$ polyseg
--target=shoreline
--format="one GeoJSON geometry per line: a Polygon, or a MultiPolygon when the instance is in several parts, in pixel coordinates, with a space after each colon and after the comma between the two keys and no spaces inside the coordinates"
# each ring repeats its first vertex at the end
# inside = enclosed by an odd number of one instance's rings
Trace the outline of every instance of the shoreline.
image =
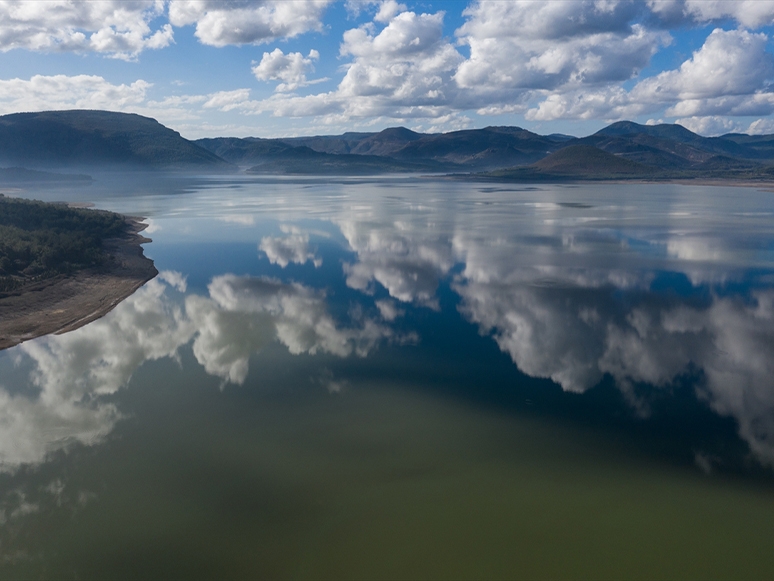
{"type": "Polygon", "coordinates": [[[142,244],[152,241],[140,234],[147,226],[136,217],[124,216],[131,229],[123,237],[103,240],[104,248],[109,257],[105,265],[82,270],[70,275],[62,275],[27,285],[8,293],[0,293],[0,350],[7,349],[28,340],[51,334],[62,334],[76,329],[104,316],[148,281],[158,274],[152,260],[144,256],[142,244]]]}
{"type": "Polygon", "coordinates": [[[542,179],[515,179],[510,177],[492,176],[477,174],[449,174],[435,175],[425,174],[420,177],[432,179],[437,178],[455,181],[463,181],[481,183],[493,183],[527,185],[602,184],[628,185],[633,184],[662,185],[694,185],[698,186],[755,188],[774,192],[774,180],[747,180],[735,178],[676,178],[652,179],[639,177],[635,178],[593,178],[553,176],[542,179]]]}

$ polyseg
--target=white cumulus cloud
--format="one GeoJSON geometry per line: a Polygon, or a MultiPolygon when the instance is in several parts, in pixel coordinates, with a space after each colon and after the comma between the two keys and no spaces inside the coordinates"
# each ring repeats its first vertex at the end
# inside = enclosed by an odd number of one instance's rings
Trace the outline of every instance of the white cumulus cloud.
{"type": "Polygon", "coordinates": [[[774,21],[774,1],[770,0],[647,0],[647,7],[667,24],[676,25],[686,23],[703,23],[728,19],[733,19],[743,26],[750,28],[756,28],[770,24],[774,21]]]}
{"type": "Polygon", "coordinates": [[[601,87],[593,90],[579,89],[553,93],[527,112],[526,117],[532,120],[550,120],[562,118],[589,118],[620,119],[657,111],[666,108],[666,115],[688,119],[687,123],[701,129],[703,125],[713,130],[719,125],[721,116],[762,116],[774,112],[774,94],[769,88],[774,76],[774,57],[767,52],[768,38],[764,33],[752,33],[747,31],[714,29],[701,47],[677,69],[665,71],[640,81],[629,91],[617,85],[601,87]]]}
{"type": "Polygon", "coordinates": [[[157,0],[141,0],[131,1],[103,0],[85,2],[73,0],[61,0],[56,2],[5,0],[0,3],[0,50],[9,50],[17,48],[42,51],[93,51],[124,59],[135,58],[142,50],[164,48],[174,41],[172,27],[167,23],[154,31],[149,23],[164,13],[164,2],[157,0]]]}
{"type": "Polygon", "coordinates": [[[36,75],[27,80],[17,78],[0,81],[0,112],[4,113],[25,112],[58,109],[99,109],[136,111],[145,101],[147,91],[152,85],[144,80],[138,80],[130,84],[112,84],[100,76],[90,75],[78,75],[74,76],[60,75],[47,76],[36,75]]]}
{"type": "Polygon", "coordinates": [[[629,80],[648,64],[656,50],[670,41],[669,35],[661,31],[653,31],[633,22],[638,12],[631,2],[596,2],[590,1],[554,2],[522,1],[517,2],[476,2],[464,12],[469,20],[457,31],[460,41],[470,46],[470,57],[461,64],[455,78],[460,85],[479,95],[480,106],[506,101],[508,97],[517,97],[527,90],[549,90],[629,80]]]}
{"type": "Polygon", "coordinates": [[[717,115],[703,116],[681,118],[677,119],[675,122],[696,133],[705,136],[716,136],[733,132],[740,132],[755,133],[753,129],[729,118],[717,115]]]}
{"type": "Polygon", "coordinates": [[[367,24],[345,31],[340,49],[341,57],[351,57],[352,61],[345,65],[345,75],[336,90],[304,97],[275,95],[254,107],[254,112],[269,111],[278,116],[322,116],[330,121],[343,122],[347,120],[383,118],[400,119],[438,119],[445,123],[451,121],[450,115],[455,115],[455,108],[451,105],[458,98],[458,89],[452,78],[462,57],[450,42],[443,37],[443,12],[418,14],[410,11],[397,12],[384,26],[388,14],[401,9],[400,5],[390,6],[388,10],[378,12],[381,22],[367,24]]]}
{"type": "Polygon", "coordinates": [[[306,58],[299,52],[284,54],[281,49],[277,48],[270,53],[264,52],[261,61],[251,69],[257,80],[268,81],[281,81],[275,91],[282,92],[292,91],[310,84],[320,82],[328,79],[317,79],[310,81],[306,78],[307,73],[314,71],[313,62],[319,59],[319,52],[312,49],[306,58]]]}
{"type": "Polygon", "coordinates": [[[266,43],[279,38],[290,38],[312,30],[322,30],[321,18],[330,0],[297,0],[292,2],[276,1],[263,1],[247,2],[236,0],[171,0],[169,7],[169,20],[175,26],[196,25],[196,37],[204,44],[219,47],[233,45],[266,43]]]}
{"type": "Polygon", "coordinates": [[[739,108],[743,103],[732,98],[741,96],[746,100],[763,89],[774,74],[774,58],[766,50],[768,39],[762,32],[756,34],[741,30],[724,31],[716,28],[707,38],[701,48],[697,51],[677,69],[663,72],[638,83],[632,92],[631,98],[636,101],[664,103],[675,102],[673,109],[675,115],[702,115],[702,111],[712,107],[713,100],[724,99],[723,108],[739,108]]]}

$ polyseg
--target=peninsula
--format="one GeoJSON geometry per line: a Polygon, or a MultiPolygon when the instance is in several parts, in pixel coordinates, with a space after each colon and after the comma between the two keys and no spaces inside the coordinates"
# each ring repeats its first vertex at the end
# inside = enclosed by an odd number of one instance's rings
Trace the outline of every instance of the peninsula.
{"type": "Polygon", "coordinates": [[[138,219],[107,212],[7,197],[0,194],[0,349],[5,349],[30,339],[52,333],[63,333],[75,329],[103,316],[158,273],[152,261],[144,256],[141,244],[151,241],[140,234],[146,226],[138,219]]]}

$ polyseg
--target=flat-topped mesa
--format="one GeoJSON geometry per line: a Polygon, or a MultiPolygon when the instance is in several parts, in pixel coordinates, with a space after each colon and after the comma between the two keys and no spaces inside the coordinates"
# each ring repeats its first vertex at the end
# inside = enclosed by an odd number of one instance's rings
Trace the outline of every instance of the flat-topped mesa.
{"type": "Polygon", "coordinates": [[[182,137],[179,133],[150,118],[134,114],[89,110],[71,110],[15,114],[0,116],[0,165],[40,169],[61,168],[140,169],[187,169],[226,170],[232,168],[231,164],[182,137]]]}

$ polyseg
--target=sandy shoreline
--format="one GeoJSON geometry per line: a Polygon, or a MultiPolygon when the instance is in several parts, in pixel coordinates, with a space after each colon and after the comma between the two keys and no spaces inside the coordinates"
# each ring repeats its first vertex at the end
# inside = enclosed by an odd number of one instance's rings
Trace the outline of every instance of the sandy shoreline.
{"type": "Polygon", "coordinates": [[[73,275],[56,277],[28,285],[9,293],[0,293],[0,350],[9,348],[24,341],[52,333],[61,334],[78,328],[105,315],[149,280],[159,274],[152,261],[144,256],[141,244],[151,241],[139,233],[148,226],[136,218],[126,217],[132,228],[124,237],[105,240],[104,246],[110,258],[105,265],[80,271],[73,275]]]}

